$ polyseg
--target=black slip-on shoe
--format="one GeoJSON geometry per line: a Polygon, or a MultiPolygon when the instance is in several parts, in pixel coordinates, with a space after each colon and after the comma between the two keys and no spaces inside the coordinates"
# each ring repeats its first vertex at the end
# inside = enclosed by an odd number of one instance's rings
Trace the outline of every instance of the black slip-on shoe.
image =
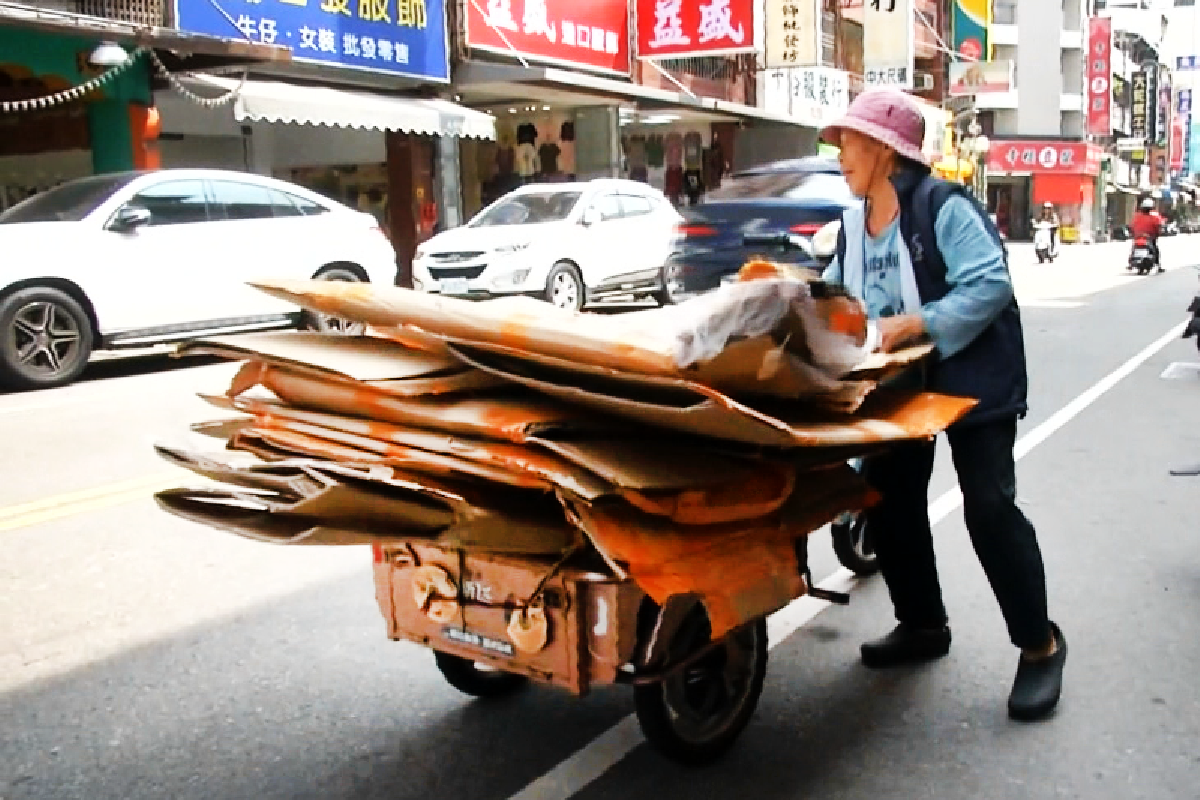
{"type": "Polygon", "coordinates": [[[1068,650],[1066,640],[1058,626],[1052,622],[1051,627],[1057,646],[1056,652],[1047,658],[1034,660],[1021,657],[1008,704],[1009,717],[1021,721],[1035,721],[1043,719],[1053,711],[1060,699],[1062,684],[1062,676],[1068,650]]]}
{"type": "Polygon", "coordinates": [[[943,657],[948,653],[951,641],[951,634],[948,626],[926,629],[916,628],[900,623],[888,634],[878,639],[862,644],[860,648],[863,665],[870,668],[879,669],[924,662],[943,657]]]}

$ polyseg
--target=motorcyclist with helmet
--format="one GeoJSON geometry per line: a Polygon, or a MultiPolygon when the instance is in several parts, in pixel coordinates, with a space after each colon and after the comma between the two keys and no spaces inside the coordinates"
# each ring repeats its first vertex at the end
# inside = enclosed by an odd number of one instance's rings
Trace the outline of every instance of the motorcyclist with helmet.
{"type": "Polygon", "coordinates": [[[1158,272],[1163,272],[1158,242],[1165,220],[1157,211],[1155,201],[1148,197],[1141,201],[1139,209],[1134,215],[1131,226],[1132,236],[1135,248],[1138,239],[1145,239],[1153,255],[1158,272]]]}

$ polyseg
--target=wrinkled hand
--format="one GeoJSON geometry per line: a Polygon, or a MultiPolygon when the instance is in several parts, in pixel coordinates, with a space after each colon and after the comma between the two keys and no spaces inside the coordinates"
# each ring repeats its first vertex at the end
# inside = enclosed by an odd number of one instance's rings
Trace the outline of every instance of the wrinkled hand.
{"type": "Polygon", "coordinates": [[[880,338],[879,351],[886,353],[894,352],[910,342],[923,336],[926,332],[923,317],[918,314],[903,314],[878,320],[878,327],[880,338]]]}

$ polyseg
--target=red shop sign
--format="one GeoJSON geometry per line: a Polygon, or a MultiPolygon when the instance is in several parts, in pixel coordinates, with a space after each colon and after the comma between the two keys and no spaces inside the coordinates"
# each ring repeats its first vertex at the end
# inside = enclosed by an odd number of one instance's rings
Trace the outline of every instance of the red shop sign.
{"type": "Polygon", "coordinates": [[[1169,143],[1170,155],[1170,170],[1182,170],[1184,165],[1184,157],[1186,146],[1185,139],[1187,126],[1184,119],[1178,116],[1172,121],[1171,134],[1169,143]]]}
{"type": "Polygon", "coordinates": [[[755,0],[637,0],[638,54],[639,58],[672,57],[754,52],[755,0]]]}
{"type": "Polygon", "coordinates": [[[527,58],[626,74],[630,72],[628,5],[625,0],[465,0],[467,46],[508,55],[520,55],[527,58]]]}
{"type": "Polygon", "coordinates": [[[988,171],[1007,173],[1074,174],[1095,176],[1099,174],[1102,151],[1098,146],[1081,142],[1027,141],[993,141],[988,154],[988,171]]]}
{"type": "Polygon", "coordinates": [[[1089,42],[1087,59],[1087,133],[1108,137],[1112,132],[1112,77],[1111,57],[1113,38],[1111,19],[1094,17],[1089,20],[1088,31],[1089,42]]]}

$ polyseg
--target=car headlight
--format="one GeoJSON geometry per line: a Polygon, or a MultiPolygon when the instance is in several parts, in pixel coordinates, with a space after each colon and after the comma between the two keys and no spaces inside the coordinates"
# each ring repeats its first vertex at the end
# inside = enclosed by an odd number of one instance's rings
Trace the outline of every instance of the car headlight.
{"type": "Polygon", "coordinates": [[[522,251],[528,249],[532,242],[524,242],[526,243],[511,244],[497,247],[495,252],[499,254],[508,254],[522,251]]]}

